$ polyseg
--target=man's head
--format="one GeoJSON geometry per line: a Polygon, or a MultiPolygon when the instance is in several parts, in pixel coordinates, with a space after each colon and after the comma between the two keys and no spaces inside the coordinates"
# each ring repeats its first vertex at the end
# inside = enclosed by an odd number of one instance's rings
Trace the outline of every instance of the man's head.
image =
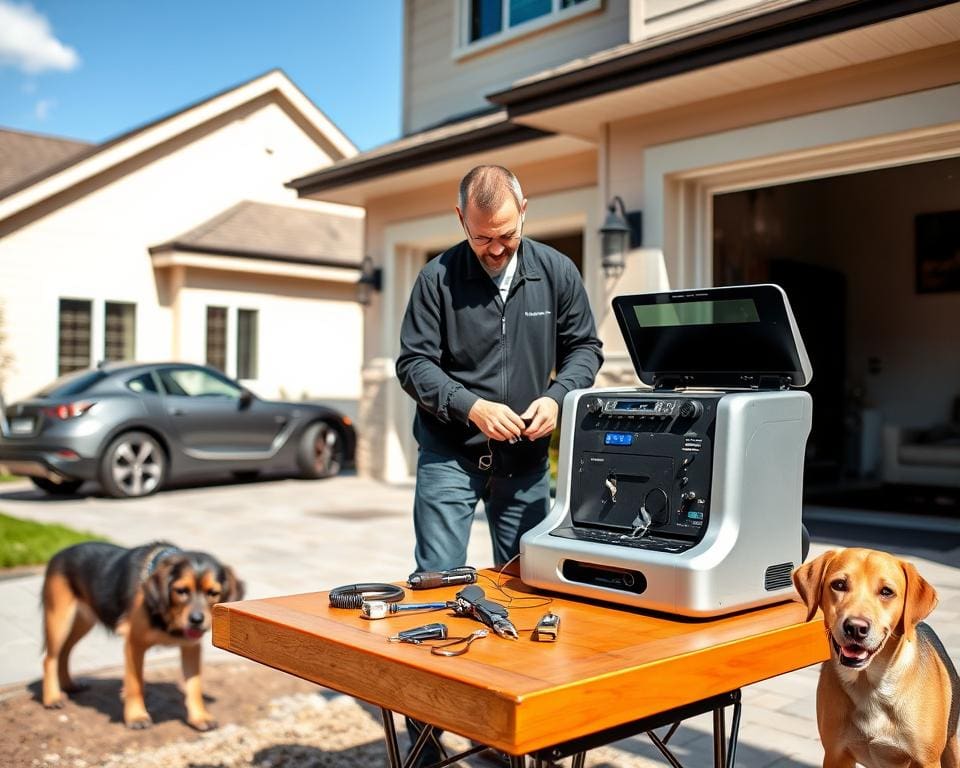
{"type": "Polygon", "coordinates": [[[496,275],[503,270],[519,246],[526,205],[519,182],[508,169],[498,166],[487,165],[474,168],[463,177],[460,184],[457,212],[471,248],[489,274],[496,275]]]}

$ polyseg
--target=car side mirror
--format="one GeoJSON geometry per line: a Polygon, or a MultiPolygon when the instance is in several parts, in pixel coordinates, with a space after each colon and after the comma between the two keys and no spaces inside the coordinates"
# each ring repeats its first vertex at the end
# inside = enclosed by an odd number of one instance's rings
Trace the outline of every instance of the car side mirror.
{"type": "Polygon", "coordinates": [[[255,399],[255,395],[248,389],[244,387],[241,391],[239,399],[239,403],[240,409],[245,409],[249,407],[255,399]]]}

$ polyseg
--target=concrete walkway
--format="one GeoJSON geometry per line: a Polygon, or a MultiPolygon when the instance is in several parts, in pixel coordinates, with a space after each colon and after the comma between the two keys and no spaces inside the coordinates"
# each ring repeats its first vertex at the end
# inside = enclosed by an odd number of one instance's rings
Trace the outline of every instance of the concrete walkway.
{"type": "MultiPolygon", "coordinates": [[[[118,544],[129,546],[166,538],[185,548],[209,550],[238,571],[250,598],[323,590],[351,582],[403,580],[412,569],[413,535],[410,514],[414,489],[345,476],[325,481],[271,480],[235,485],[176,489],[142,500],[119,501],[92,496],[52,500],[22,482],[0,485],[0,511],[20,518],[62,523],[109,537],[118,544]]],[[[804,511],[814,536],[811,557],[828,548],[859,543],[908,556],[939,592],[940,604],[930,619],[955,660],[960,661],[960,545],[947,543],[960,538],[960,522],[885,517],[885,527],[871,527],[868,541],[844,541],[843,536],[857,536],[856,513],[817,508],[804,511]],[[934,528],[921,542],[916,539],[917,526],[934,528]]],[[[815,720],[816,668],[808,668],[746,688],[737,763],[742,768],[764,768],[768,766],[820,766],[822,755],[815,720]]],[[[0,690],[16,691],[39,678],[41,665],[40,573],[28,573],[0,580],[0,690]]],[[[122,659],[121,641],[98,628],[80,642],[71,657],[74,675],[118,667],[122,659]]],[[[712,745],[708,716],[690,721],[671,741],[684,764],[709,764],[712,745]]],[[[481,567],[493,561],[486,526],[482,519],[476,522],[468,556],[471,563],[481,567]]],[[[617,748],[642,754],[652,749],[643,738],[620,741],[617,748]]],[[[177,657],[176,650],[154,649],[147,663],[160,663],[177,657]]],[[[228,659],[232,656],[208,645],[207,658],[228,659]]]]}

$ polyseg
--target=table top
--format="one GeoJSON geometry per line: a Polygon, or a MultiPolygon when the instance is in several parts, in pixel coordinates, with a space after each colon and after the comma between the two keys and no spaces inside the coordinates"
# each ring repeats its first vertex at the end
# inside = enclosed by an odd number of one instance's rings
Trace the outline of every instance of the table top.
{"type": "MultiPolygon", "coordinates": [[[[526,753],[694,702],[828,659],[828,649],[821,617],[805,622],[806,607],[794,601],[707,620],[671,616],[533,590],[514,576],[481,570],[479,583],[488,597],[502,601],[494,582],[516,598],[508,610],[521,636],[516,642],[492,635],[474,642],[466,655],[448,658],[432,655],[425,647],[387,641],[397,631],[433,622],[447,623],[451,637],[465,636],[482,625],[448,611],[400,613],[381,620],[365,620],[358,609],[330,608],[326,591],[215,605],[212,642],[218,647],[385,708],[417,718],[513,754],[526,753]],[[531,630],[548,609],[561,617],[559,639],[554,643],[532,641],[531,630]]],[[[460,586],[406,592],[405,603],[452,600],[460,586]]]]}

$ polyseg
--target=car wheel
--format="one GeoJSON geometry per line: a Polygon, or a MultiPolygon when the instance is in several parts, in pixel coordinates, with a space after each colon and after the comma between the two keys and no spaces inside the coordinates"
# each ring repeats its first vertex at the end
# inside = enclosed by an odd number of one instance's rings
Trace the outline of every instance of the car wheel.
{"type": "Polygon", "coordinates": [[[167,463],[166,455],[157,440],[145,432],[132,431],[120,435],[111,442],[101,459],[100,468],[100,480],[104,490],[108,495],[116,498],[141,497],[155,492],[161,487],[166,477],[167,463]]]}
{"type": "Polygon", "coordinates": [[[299,450],[298,460],[302,476],[306,478],[321,478],[333,476],[339,473],[344,461],[344,441],[337,429],[328,423],[321,421],[309,425],[302,435],[299,450]]]}
{"type": "Polygon", "coordinates": [[[35,477],[29,478],[37,488],[51,495],[60,496],[72,495],[81,487],[84,481],[81,479],[65,479],[58,483],[47,478],[35,477]]]}

